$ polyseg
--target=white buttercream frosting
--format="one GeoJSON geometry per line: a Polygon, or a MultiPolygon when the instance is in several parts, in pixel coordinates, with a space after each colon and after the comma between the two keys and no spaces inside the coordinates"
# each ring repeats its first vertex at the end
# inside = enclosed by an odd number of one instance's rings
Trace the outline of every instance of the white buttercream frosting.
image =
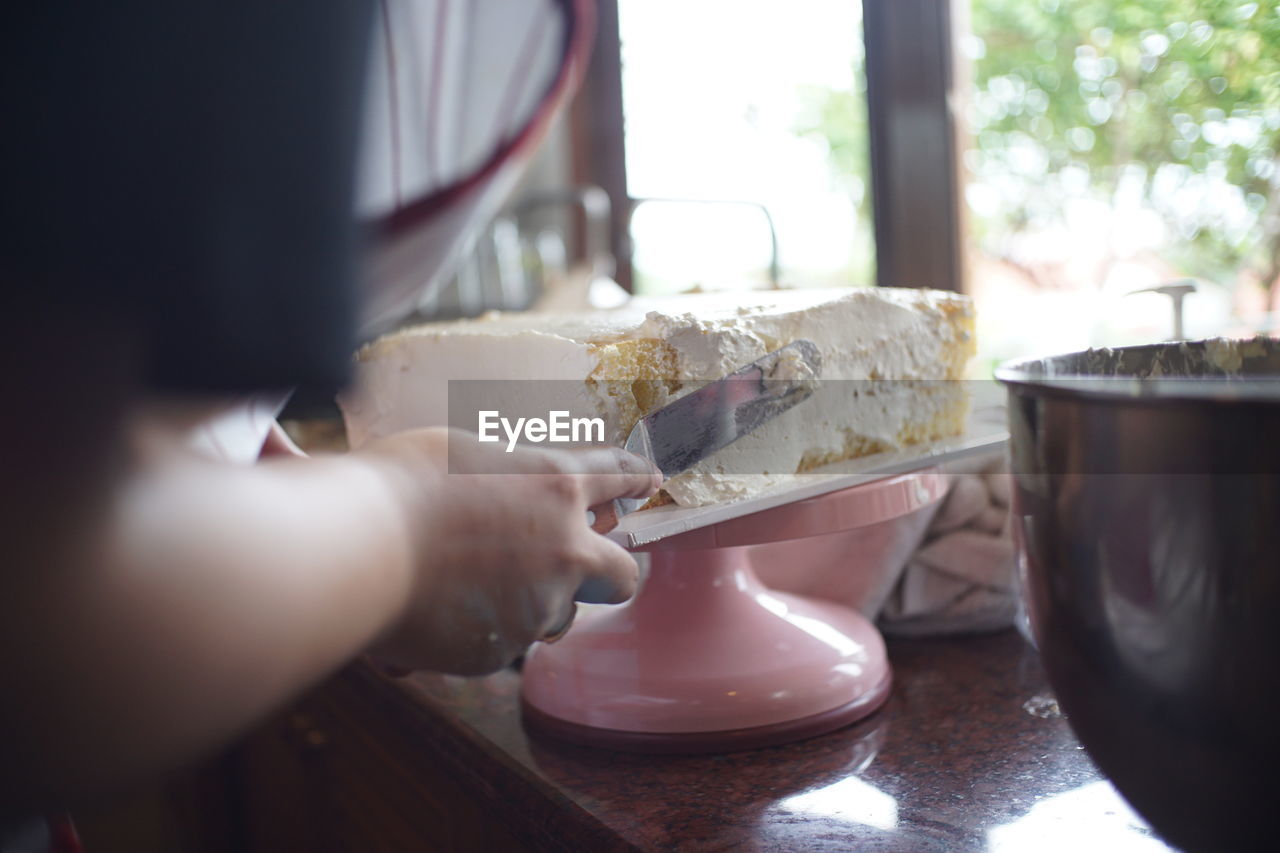
{"type": "MultiPolygon", "coordinates": [[[[868,288],[701,294],[656,300],[637,298],[619,310],[577,315],[494,314],[474,320],[422,326],[383,338],[361,352],[357,386],[341,400],[352,446],[405,428],[448,423],[448,379],[563,379],[555,388],[566,409],[597,412],[607,421],[610,440],[621,442],[637,413],[617,396],[632,378],[671,380],[676,395],[725,375],[797,339],[813,341],[822,356],[822,383],[808,400],[666,483],[665,490],[682,506],[742,498],[777,483],[812,462],[898,446],[915,425],[946,417],[961,383],[927,390],[894,380],[959,379],[971,348],[971,303],[955,294],[909,289],[868,288]],[[664,374],[647,364],[636,373],[623,350],[629,342],[650,342],[675,359],[664,374]],[[839,383],[826,380],[887,380],[879,383],[839,383]]],[[[539,387],[537,404],[546,409],[546,387],[539,387]]],[[[649,402],[660,406],[668,395],[649,402]]]]}

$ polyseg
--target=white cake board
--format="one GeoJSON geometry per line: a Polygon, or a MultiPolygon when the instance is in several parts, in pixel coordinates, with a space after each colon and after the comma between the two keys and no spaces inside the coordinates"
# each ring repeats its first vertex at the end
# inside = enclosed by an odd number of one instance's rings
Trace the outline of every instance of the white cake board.
{"type": "Polygon", "coordinates": [[[1009,440],[1004,405],[975,406],[963,435],[897,450],[834,463],[792,477],[786,484],[738,501],[695,507],[682,507],[670,504],[626,515],[608,537],[628,548],[639,548],[671,536],[891,476],[932,467],[1001,450],[1009,440]]]}

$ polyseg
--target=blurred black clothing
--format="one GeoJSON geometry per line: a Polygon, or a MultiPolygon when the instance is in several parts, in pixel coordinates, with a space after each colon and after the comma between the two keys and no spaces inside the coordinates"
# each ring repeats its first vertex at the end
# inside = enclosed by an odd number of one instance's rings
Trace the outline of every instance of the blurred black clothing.
{"type": "Polygon", "coordinates": [[[346,378],[353,343],[357,236],[352,210],[355,164],[373,0],[117,0],[108,3],[30,0],[9,5],[0,33],[0,171],[0,314],[6,330],[23,321],[24,312],[81,309],[117,313],[137,335],[149,384],[160,391],[240,391],[296,385],[333,390],[346,378]]]}

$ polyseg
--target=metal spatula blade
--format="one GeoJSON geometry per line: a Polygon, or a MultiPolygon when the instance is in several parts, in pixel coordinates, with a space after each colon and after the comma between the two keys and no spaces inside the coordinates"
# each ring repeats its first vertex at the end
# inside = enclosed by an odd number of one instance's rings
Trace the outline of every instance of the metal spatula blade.
{"type": "MultiPolygon", "coordinates": [[[[655,463],[666,480],[686,470],[808,398],[821,371],[821,356],[813,342],[799,339],[745,366],[678,399],[641,419],[630,432],[624,448],[655,463]]],[[[617,519],[639,508],[645,500],[619,499],[610,507],[596,507],[593,528],[602,533],[616,526],[617,519]]]]}

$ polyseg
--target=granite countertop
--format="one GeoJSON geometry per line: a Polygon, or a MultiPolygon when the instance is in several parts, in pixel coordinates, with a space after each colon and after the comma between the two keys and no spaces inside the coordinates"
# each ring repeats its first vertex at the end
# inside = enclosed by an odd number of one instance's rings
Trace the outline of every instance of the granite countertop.
{"type": "Polygon", "coordinates": [[[1056,709],[1035,653],[1015,631],[957,639],[889,641],[896,685],[886,706],[867,720],[837,732],[789,745],[722,755],[686,756],[635,755],[564,744],[527,735],[519,715],[519,673],[510,670],[478,680],[423,674],[396,682],[362,668],[356,675],[359,689],[409,700],[444,760],[509,808],[526,812],[525,824],[539,827],[532,846],[574,849],[714,850],[718,849],[920,851],[1078,851],[1091,847],[1113,853],[1168,850],[1100,775],[1056,709]]]}

